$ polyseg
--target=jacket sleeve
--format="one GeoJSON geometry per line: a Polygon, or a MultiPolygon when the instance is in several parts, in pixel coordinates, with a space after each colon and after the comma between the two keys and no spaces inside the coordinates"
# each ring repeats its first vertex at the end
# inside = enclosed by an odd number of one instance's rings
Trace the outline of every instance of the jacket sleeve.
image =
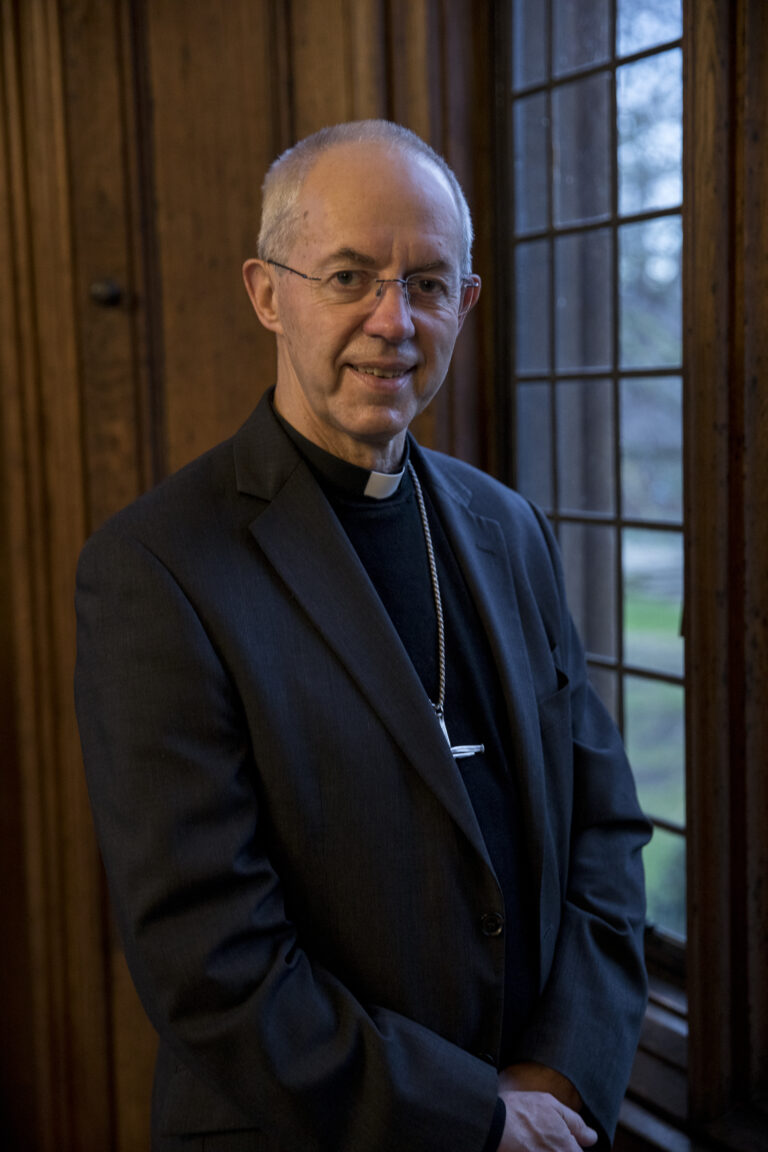
{"type": "Polygon", "coordinates": [[[563,573],[558,550],[544,515],[536,512],[547,546],[555,591],[551,628],[556,644],[556,658],[566,682],[561,694],[569,704],[571,759],[565,766],[572,774],[572,807],[563,872],[567,879],[562,899],[560,924],[548,977],[535,1012],[518,1048],[518,1058],[548,1065],[568,1077],[580,1093],[587,1113],[602,1134],[602,1146],[612,1139],[636,1048],[647,999],[647,983],[643,953],[645,898],[641,850],[650,838],[650,826],[639,808],[634,781],[618,732],[589,682],[583,649],[567,608],[563,573]]]}
{"type": "Polygon", "coordinates": [[[83,552],[78,573],[78,645],[76,703],[90,797],[113,903],[133,979],[151,1022],[185,1067],[227,1100],[244,1124],[270,1133],[282,1147],[310,1152],[373,1152],[386,1146],[404,1152],[479,1152],[490,1132],[498,1095],[495,1069],[414,1021],[386,1008],[360,1004],[335,974],[313,960],[286,914],[280,880],[269,859],[265,799],[259,795],[257,766],[236,688],[199,616],[170,571],[139,541],[109,528],[94,536],[83,552]]]}

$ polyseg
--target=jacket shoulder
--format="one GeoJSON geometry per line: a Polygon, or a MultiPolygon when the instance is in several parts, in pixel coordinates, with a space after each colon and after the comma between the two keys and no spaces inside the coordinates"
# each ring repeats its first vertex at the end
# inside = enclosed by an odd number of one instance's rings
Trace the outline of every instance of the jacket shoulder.
{"type": "Polygon", "coordinates": [[[133,537],[148,544],[191,532],[198,533],[220,518],[225,506],[232,503],[236,496],[236,486],[232,442],[230,437],[199,456],[146,491],[129,504],[111,515],[95,529],[86,544],[86,549],[106,537],[133,537]]]}
{"type": "Polygon", "coordinates": [[[543,513],[523,495],[479,468],[459,459],[437,451],[420,447],[419,451],[423,457],[435,481],[462,494],[469,508],[475,513],[498,520],[508,528],[513,525],[520,531],[529,532],[538,537],[549,532],[548,523],[543,513]]]}

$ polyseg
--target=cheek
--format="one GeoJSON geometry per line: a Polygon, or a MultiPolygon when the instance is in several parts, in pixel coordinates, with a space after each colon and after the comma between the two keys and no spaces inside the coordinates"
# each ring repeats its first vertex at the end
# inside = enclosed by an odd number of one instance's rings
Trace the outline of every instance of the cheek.
{"type": "Polygon", "coordinates": [[[424,348],[429,362],[434,368],[446,371],[451,359],[458,333],[453,325],[448,332],[443,327],[426,335],[424,348]]]}

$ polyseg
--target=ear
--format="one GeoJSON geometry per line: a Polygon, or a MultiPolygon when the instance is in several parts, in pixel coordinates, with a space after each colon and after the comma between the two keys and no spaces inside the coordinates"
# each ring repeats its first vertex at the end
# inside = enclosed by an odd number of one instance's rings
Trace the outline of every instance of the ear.
{"type": "Polygon", "coordinates": [[[278,334],[282,333],[272,268],[266,262],[252,257],[243,264],[243,277],[246,289],[257,317],[265,328],[278,334]]]}
{"type": "Polygon", "coordinates": [[[461,302],[458,321],[458,330],[460,331],[467,316],[476,304],[479,298],[481,290],[481,280],[479,276],[473,274],[468,277],[463,286],[461,302]]]}

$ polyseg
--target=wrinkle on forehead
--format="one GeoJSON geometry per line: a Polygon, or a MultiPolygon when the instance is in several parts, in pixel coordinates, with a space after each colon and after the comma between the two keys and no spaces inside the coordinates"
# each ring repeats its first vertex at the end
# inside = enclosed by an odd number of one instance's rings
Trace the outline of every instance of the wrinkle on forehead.
{"type": "Polygon", "coordinates": [[[317,259],[325,259],[332,252],[346,248],[372,256],[377,263],[397,249],[420,255],[422,262],[441,260],[457,266],[460,260],[461,232],[460,218],[450,186],[441,172],[425,159],[402,150],[367,142],[363,144],[338,145],[322,155],[306,177],[299,196],[301,226],[295,238],[293,251],[313,252],[317,259]]]}

